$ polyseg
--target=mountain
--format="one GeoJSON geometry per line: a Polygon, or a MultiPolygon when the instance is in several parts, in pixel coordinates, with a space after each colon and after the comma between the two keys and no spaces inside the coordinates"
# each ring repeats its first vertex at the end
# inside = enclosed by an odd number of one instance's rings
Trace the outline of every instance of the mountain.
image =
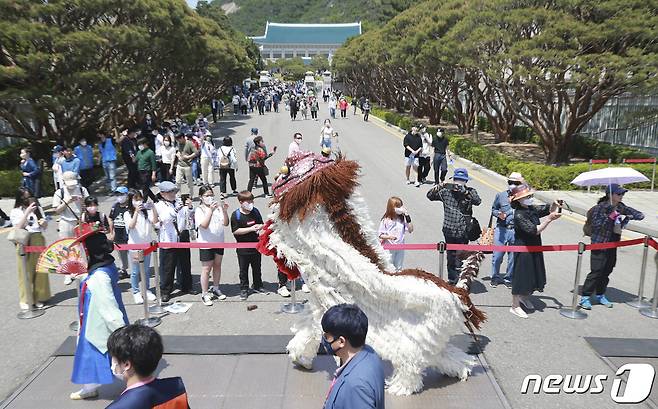
{"type": "Polygon", "coordinates": [[[226,13],[233,27],[249,36],[256,36],[263,35],[267,21],[279,23],[345,23],[362,21],[363,31],[381,25],[420,0],[213,0],[221,2],[222,8],[226,13]]]}

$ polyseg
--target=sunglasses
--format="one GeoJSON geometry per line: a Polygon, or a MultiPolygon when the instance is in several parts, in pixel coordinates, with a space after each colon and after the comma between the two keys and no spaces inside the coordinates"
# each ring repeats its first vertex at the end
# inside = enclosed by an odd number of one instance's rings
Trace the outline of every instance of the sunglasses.
{"type": "Polygon", "coordinates": [[[513,185],[517,186],[522,184],[522,182],[516,181],[507,180],[509,185],[513,185]]]}

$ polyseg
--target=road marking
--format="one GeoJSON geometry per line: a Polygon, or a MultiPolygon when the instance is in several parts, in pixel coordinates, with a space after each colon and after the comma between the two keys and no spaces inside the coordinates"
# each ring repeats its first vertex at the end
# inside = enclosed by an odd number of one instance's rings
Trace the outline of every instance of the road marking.
{"type": "Polygon", "coordinates": [[[3,234],[8,232],[11,231],[12,227],[9,227],[5,228],[1,228],[0,230],[0,234],[3,234]]]}

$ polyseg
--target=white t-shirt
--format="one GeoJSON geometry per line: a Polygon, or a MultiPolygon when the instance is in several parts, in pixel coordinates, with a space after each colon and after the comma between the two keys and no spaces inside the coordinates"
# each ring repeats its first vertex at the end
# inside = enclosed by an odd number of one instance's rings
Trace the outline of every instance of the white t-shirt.
{"type": "Polygon", "coordinates": [[[137,211],[138,215],[135,227],[131,229],[130,225],[132,218],[130,211],[126,211],[123,216],[126,229],[128,233],[128,244],[141,244],[150,243],[152,240],[152,225],[151,221],[152,215],[152,210],[147,210],[147,217],[145,217],[143,211],[137,211]]]}
{"type": "Polygon", "coordinates": [[[155,155],[161,157],[162,155],[162,149],[164,145],[164,136],[159,133],[158,133],[154,139],[155,139],[155,155]]]}
{"type": "Polygon", "coordinates": [[[301,149],[298,143],[294,141],[289,145],[288,156],[289,158],[293,153],[301,151],[301,149]]]}
{"type": "MultiPolygon", "coordinates": [[[[32,233],[44,232],[46,227],[42,228],[38,223],[38,218],[33,211],[27,218],[25,226],[23,228],[29,232],[32,233]]],[[[11,222],[13,226],[18,225],[24,214],[24,209],[18,207],[12,209],[9,216],[11,222]]],[[[39,211],[43,216],[44,212],[43,209],[39,207],[39,211]]]]}
{"type": "Polygon", "coordinates": [[[69,222],[77,222],[82,213],[82,208],[84,200],[89,194],[86,188],[79,185],[70,190],[66,187],[61,188],[55,191],[52,202],[52,207],[55,208],[59,207],[63,201],[69,199],[72,194],[80,196],[84,199],[77,201],[72,201],[66,206],[65,206],[63,211],[60,215],[60,219],[69,222]],[[61,196],[63,191],[63,197],[61,196]]]}
{"type": "Polygon", "coordinates": [[[321,143],[326,140],[331,140],[332,136],[334,132],[333,128],[331,126],[328,128],[325,126],[323,126],[321,130],[321,143]]]}
{"type": "Polygon", "coordinates": [[[199,206],[195,211],[195,223],[198,229],[197,242],[203,243],[224,242],[224,221],[223,212],[219,208],[214,210],[209,224],[207,229],[200,226],[200,224],[207,215],[207,212],[211,210],[205,206],[199,206]]]}
{"type": "Polygon", "coordinates": [[[230,168],[237,170],[238,168],[238,163],[236,154],[233,146],[221,146],[217,149],[216,153],[218,165],[222,158],[224,156],[228,157],[230,164],[230,168]]]}
{"type": "Polygon", "coordinates": [[[178,234],[176,230],[177,217],[178,217],[175,205],[164,200],[159,200],[155,205],[160,223],[158,238],[159,242],[171,243],[178,242],[178,234]]]}
{"type": "Polygon", "coordinates": [[[162,158],[162,162],[166,164],[171,164],[175,158],[176,148],[170,145],[169,147],[165,146],[162,146],[161,151],[162,158]]]}

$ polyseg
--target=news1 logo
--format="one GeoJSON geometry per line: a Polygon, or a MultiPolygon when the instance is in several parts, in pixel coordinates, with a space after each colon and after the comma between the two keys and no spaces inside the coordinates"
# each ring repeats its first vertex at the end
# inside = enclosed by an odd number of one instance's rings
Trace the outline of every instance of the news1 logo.
{"type": "MultiPolygon", "coordinates": [[[[608,379],[608,375],[600,374],[598,375],[549,375],[543,378],[539,375],[529,375],[525,377],[521,389],[521,394],[527,394],[531,384],[534,380],[532,390],[533,395],[542,392],[546,394],[558,394],[562,393],[571,394],[601,394],[606,388],[605,383],[608,379]]],[[[611,398],[614,402],[624,404],[635,404],[643,402],[650,395],[655,377],[655,370],[652,365],[640,363],[629,363],[621,366],[616,373],[611,386],[610,393],[611,398]],[[623,393],[621,389],[622,380],[620,376],[626,373],[628,377],[623,393]]]]}

